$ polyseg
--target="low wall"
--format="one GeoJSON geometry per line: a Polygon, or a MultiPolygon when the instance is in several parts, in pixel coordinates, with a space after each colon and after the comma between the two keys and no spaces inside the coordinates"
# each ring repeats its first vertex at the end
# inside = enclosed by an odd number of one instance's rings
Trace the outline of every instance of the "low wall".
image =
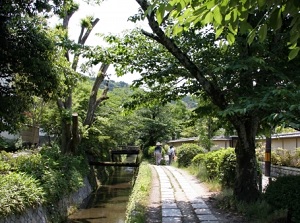
{"type": "Polygon", "coordinates": [[[51,207],[47,207],[40,206],[34,209],[27,209],[23,214],[10,216],[4,219],[0,219],[0,223],[50,223],[48,222],[58,223],[57,219],[65,217],[68,215],[68,211],[71,206],[76,206],[80,205],[85,198],[92,192],[92,188],[87,178],[84,181],[84,186],[77,191],[72,194],[68,197],[64,198],[58,202],[58,204],[51,207]]]}
{"type": "MultiPolygon", "coordinates": [[[[271,174],[270,172],[271,177],[275,177],[275,178],[280,176],[291,175],[300,175],[300,168],[287,167],[285,166],[271,165],[271,174]]],[[[264,162],[260,162],[261,167],[262,171],[263,175],[264,174],[265,168],[265,164],[264,162]]]]}

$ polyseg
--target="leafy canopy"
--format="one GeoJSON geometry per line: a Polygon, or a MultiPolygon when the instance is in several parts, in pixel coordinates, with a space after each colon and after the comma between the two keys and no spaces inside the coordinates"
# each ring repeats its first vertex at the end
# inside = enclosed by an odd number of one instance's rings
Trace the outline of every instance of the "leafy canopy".
{"type": "Polygon", "coordinates": [[[178,35],[187,30],[199,26],[211,25],[215,28],[216,39],[222,34],[226,35],[227,40],[231,45],[235,40],[237,33],[248,35],[248,44],[251,44],[254,40],[255,36],[258,36],[259,41],[265,41],[267,34],[267,30],[271,29],[273,33],[281,30],[284,20],[289,20],[290,31],[289,32],[290,36],[287,42],[290,49],[289,59],[293,59],[298,53],[300,48],[297,43],[300,36],[300,23],[299,16],[300,2],[297,0],[284,0],[280,1],[276,0],[210,0],[194,0],[190,1],[182,0],[172,0],[167,2],[163,1],[155,1],[153,5],[149,7],[148,11],[156,10],[156,15],[157,21],[160,25],[167,17],[173,19],[169,31],[169,35],[178,35]],[[261,19],[255,26],[248,21],[249,17],[259,15],[257,14],[262,14],[261,19]]]}

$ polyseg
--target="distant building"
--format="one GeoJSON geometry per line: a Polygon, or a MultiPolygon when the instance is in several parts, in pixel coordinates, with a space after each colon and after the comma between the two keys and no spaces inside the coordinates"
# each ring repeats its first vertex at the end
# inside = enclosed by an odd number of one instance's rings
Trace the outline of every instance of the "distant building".
{"type": "MultiPolygon", "coordinates": [[[[273,134],[271,138],[272,140],[272,149],[282,148],[283,149],[291,150],[291,151],[296,149],[296,148],[300,147],[300,133],[298,130],[297,132],[287,133],[273,134]]],[[[211,150],[216,150],[222,148],[235,147],[237,142],[238,137],[236,136],[217,136],[212,138],[212,141],[214,145],[212,146],[211,150]]],[[[192,143],[200,145],[199,138],[197,137],[193,137],[189,138],[184,138],[173,140],[166,142],[170,145],[171,144],[176,147],[178,147],[184,144],[188,143],[192,143]]],[[[257,137],[256,139],[257,145],[264,145],[265,143],[265,137],[257,137]]]]}

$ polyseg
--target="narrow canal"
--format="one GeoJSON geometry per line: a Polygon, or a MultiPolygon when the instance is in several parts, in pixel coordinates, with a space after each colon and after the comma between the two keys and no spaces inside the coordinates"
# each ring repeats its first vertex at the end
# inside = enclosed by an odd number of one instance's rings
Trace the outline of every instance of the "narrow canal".
{"type": "Polygon", "coordinates": [[[87,202],[79,209],[68,218],[68,223],[125,223],[125,214],[127,205],[131,191],[132,187],[132,182],[134,175],[135,167],[117,167],[115,173],[109,178],[108,182],[103,185],[94,192],[88,197],[87,202]]]}

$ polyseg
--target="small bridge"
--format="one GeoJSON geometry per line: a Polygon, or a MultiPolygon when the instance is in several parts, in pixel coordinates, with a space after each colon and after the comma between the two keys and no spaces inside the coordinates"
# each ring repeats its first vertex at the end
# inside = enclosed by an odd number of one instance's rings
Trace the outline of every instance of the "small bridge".
{"type": "Polygon", "coordinates": [[[105,161],[90,161],[89,163],[90,165],[101,166],[119,166],[134,167],[138,167],[140,163],[139,162],[138,156],[140,152],[139,147],[135,146],[121,146],[117,149],[114,149],[110,151],[111,155],[111,162],[105,161]],[[122,155],[126,155],[126,160],[122,161],[120,161],[122,157],[122,155]]]}

